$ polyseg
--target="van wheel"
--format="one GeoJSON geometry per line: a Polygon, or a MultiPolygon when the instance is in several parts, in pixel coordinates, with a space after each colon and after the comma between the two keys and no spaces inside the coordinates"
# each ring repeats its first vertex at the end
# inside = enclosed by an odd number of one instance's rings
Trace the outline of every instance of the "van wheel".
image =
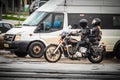
{"type": "Polygon", "coordinates": [[[117,48],[116,52],[115,53],[116,58],[119,59],[120,59],[120,44],[117,48]]]}
{"type": "Polygon", "coordinates": [[[43,52],[45,47],[44,46],[42,43],[38,42],[34,42],[29,46],[28,53],[29,51],[29,56],[33,58],[39,58],[43,56],[43,52]]]}
{"type": "Polygon", "coordinates": [[[23,52],[16,51],[14,52],[17,57],[26,57],[28,53],[26,52],[27,53],[23,52]]]}

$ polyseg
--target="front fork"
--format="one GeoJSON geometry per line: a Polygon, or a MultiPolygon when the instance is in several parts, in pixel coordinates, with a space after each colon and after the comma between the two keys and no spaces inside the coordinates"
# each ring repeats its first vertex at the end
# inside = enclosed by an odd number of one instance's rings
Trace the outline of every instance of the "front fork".
{"type": "Polygon", "coordinates": [[[62,43],[60,42],[57,47],[53,53],[54,55],[60,47],[62,43]]]}
{"type": "Polygon", "coordinates": [[[60,42],[57,47],[54,51],[53,54],[55,54],[59,48],[60,49],[63,51],[65,57],[68,57],[69,51],[69,45],[63,46],[62,47],[62,42],[60,42]]]}

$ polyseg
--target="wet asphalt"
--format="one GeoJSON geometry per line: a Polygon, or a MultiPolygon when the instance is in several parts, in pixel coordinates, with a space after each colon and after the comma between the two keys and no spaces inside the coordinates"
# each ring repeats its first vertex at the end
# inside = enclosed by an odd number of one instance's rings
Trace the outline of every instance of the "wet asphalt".
{"type": "Polygon", "coordinates": [[[32,58],[28,56],[25,58],[19,58],[15,56],[15,55],[8,52],[5,53],[1,51],[0,58],[0,80],[35,80],[39,79],[50,80],[60,80],[58,79],[67,80],[80,80],[84,79],[91,80],[101,80],[105,79],[106,80],[110,79],[119,80],[120,78],[120,60],[118,60],[115,58],[105,58],[102,62],[98,64],[94,64],[89,62],[88,59],[72,60],[64,58],[63,58],[59,61],[56,63],[50,63],[45,60],[44,57],[40,58],[32,58]]]}

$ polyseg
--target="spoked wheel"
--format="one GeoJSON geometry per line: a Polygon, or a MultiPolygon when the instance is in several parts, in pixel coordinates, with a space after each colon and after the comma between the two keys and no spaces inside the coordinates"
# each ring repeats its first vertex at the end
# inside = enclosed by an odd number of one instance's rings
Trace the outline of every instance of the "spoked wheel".
{"type": "Polygon", "coordinates": [[[61,52],[59,48],[54,54],[54,52],[57,47],[57,45],[49,45],[45,50],[44,56],[47,61],[53,63],[54,63],[60,60],[61,56],[61,52]]]}
{"type": "Polygon", "coordinates": [[[88,56],[89,61],[93,63],[98,63],[102,62],[103,58],[103,53],[98,53],[98,55],[92,55],[92,54],[88,56]]]}

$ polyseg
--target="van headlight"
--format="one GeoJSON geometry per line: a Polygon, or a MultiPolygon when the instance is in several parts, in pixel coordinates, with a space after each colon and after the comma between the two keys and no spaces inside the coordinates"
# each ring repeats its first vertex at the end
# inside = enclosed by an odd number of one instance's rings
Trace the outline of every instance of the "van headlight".
{"type": "Polygon", "coordinates": [[[16,34],[14,41],[18,41],[21,40],[21,34],[16,34]]]}

